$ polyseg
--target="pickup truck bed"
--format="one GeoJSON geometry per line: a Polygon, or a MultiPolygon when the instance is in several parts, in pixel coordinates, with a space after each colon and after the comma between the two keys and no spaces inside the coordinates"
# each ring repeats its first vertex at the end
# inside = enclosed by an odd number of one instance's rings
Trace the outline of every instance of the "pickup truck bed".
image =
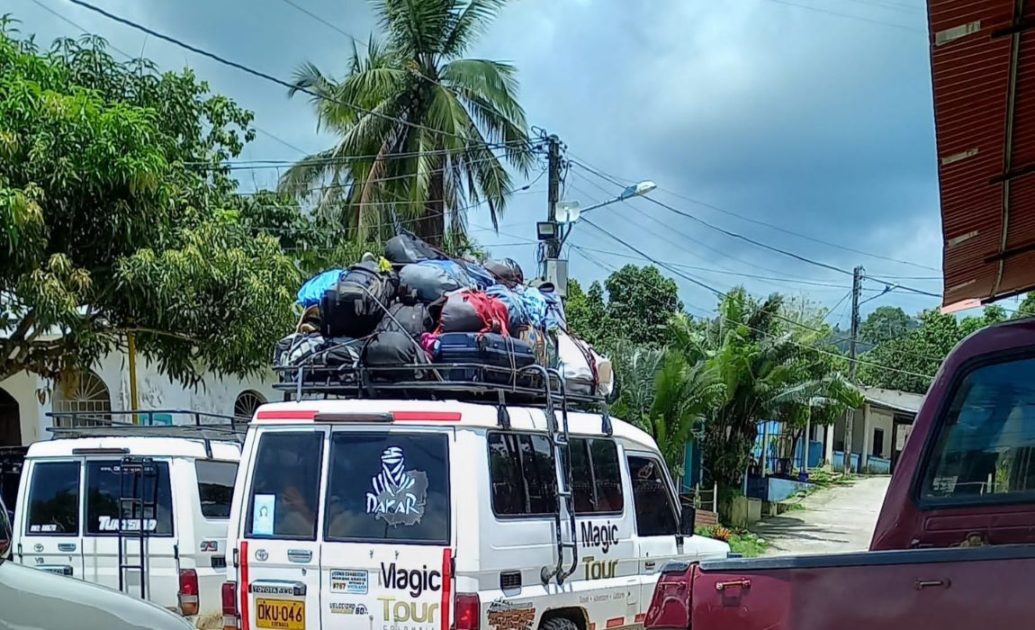
{"type": "Polygon", "coordinates": [[[1017,620],[1030,618],[1032,607],[1030,580],[1017,578],[1035,574],[1035,545],[869,552],[846,554],[765,559],[746,561],[733,560],[688,567],[693,585],[692,624],[683,623],[680,628],[720,628],[724,630],[830,630],[836,628],[936,628],[940,630],[995,628],[1017,628],[1017,620]]]}

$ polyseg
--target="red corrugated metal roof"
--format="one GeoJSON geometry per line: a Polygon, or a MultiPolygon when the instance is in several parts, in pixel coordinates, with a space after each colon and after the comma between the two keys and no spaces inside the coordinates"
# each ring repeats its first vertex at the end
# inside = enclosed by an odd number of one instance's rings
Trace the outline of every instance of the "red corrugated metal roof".
{"type": "Polygon", "coordinates": [[[990,301],[1035,288],[1035,0],[928,0],[932,66],[944,243],[944,305],[948,306],[969,300],[990,301]]]}

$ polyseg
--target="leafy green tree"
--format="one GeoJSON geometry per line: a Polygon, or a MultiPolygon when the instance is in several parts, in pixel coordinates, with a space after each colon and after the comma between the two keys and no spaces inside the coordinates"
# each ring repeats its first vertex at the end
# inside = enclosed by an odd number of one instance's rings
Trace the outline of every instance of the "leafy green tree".
{"type": "Polygon", "coordinates": [[[606,278],[605,286],[607,291],[606,321],[614,336],[634,343],[660,346],[666,343],[667,327],[671,317],[682,310],[682,305],[678,297],[678,286],[673,279],[663,276],[655,266],[638,267],[634,265],[626,265],[606,278]]]}
{"type": "Polygon", "coordinates": [[[915,325],[915,321],[904,312],[900,307],[882,306],[877,308],[864,319],[859,328],[859,338],[874,345],[892,340],[905,334],[915,325]]]}
{"type": "Polygon", "coordinates": [[[1035,291],[1027,294],[1019,306],[1016,312],[1016,317],[1022,317],[1035,315],[1035,291]]]}
{"type": "Polygon", "coordinates": [[[588,292],[583,291],[579,282],[574,279],[570,279],[567,286],[567,295],[564,301],[569,331],[577,336],[598,347],[603,347],[608,335],[607,315],[603,297],[603,290],[599,282],[593,282],[588,292]]]}
{"type": "Polygon", "coordinates": [[[935,309],[921,313],[918,319],[919,326],[904,335],[877,345],[873,350],[862,356],[867,363],[860,363],[859,372],[862,381],[868,385],[917,393],[925,393],[930,385],[931,379],[951,350],[968,335],[986,326],[1005,321],[1009,315],[1001,306],[992,305],[985,308],[981,316],[970,316],[960,319],[950,314],[944,314],[935,309]],[[889,371],[885,366],[897,368],[889,371]]]}
{"type": "Polygon", "coordinates": [[[251,135],[251,115],[224,97],[213,94],[189,72],[157,74],[147,62],[117,63],[106,53],[101,39],[59,40],[50,52],[41,53],[31,41],[16,40],[5,21],[0,28],[0,243],[0,328],[6,331],[0,343],[0,380],[25,369],[49,377],[85,368],[135,334],[139,352],[171,377],[188,384],[196,384],[204,368],[220,373],[250,374],[268,365],[270,347],[293,321],[291,302],[299,273],[274,238],[248,230],[229,196],[235,185],[219,163],[238,154],[251,135]]]}
{"type": "Polygon", "coordinates": [[[375,0],[373,5],[384,32],[385,44],[371,39],[364,52],[355,47],[341,80],[326,75],[310,62],[297,69],[294,93],[309,92],[321,128],[340,137],[335,146],[301,160],[282,177],[281,190],[313,200],[321,213],[334,217],[359,237],[391,229],[390,212],[394,210],[420,236],[437,245],[448,235],[464,232],[465,208],[484,202],[495,227],[505,208],[512,182],[504,161],[525,174],[533,163],[524,112],[517,100],[518,83],[514,66],[494,60],[462,58],[477,37],[503,6],[506,0],[375,0]],[[493,151],[504,145],[503,160],[493,151]]]}

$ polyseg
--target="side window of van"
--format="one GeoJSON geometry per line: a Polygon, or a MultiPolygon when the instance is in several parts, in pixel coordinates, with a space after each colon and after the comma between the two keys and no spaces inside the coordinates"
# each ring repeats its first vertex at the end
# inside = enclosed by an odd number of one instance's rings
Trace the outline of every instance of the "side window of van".
{"type": "Polygon", "coordinates": [[[514,433],[489,433],[488,438],[492,507],[495,514],[500,517],[545,515],[554,514],[557,509],[557,472],[550,439],[546,435],[514,433]]]}
{"type": "Polygon", "coordinates": [[[206,519],[228,519],[230,514],[235,481],[238,465],[233,462],[206,460],[195,460],[195,466],[198,485],[200,505],[202,514],[206,519]]]}
{"type": "Polygon", "coordinates": [[[570,447],[575,510],[577,514],[606,513],[621,513],[624,506],[621,472],[615,441],[604,438],[570,438],[570,447]]]}
{"type": "Polygon", "coordinates": [[[659,461],[651,458],[631,456],[628,459],[633,489],[638,534],[643,537],[675,535],[677,531],[676,511],[668,485],[659,461]]]}
{"type": "Polygon", "coordinates": [[[315,540],[324,433],[315,431],[298,432],[266,432],[261,435],[254,464],[248,511],[246,534],[251,537],[302,540],[315,540]]]}
{"type": "Polygon", "coordinates": [[[171,536],[173,532],[172,501],[168,462],[155,462],[156,476],[142,475],[136,478],[141,487],[134,490],[134,476],[130,474],[123,475],[119,461],[86,461],[86,533],[91,536],[117,535],[120,515],[119,500],[121,495],[130,498],[139,497],[145,501],[157,501],[155,513],[146,512],[142,515],[135,508],[133,513],[122,514],[124,530],[134,531],[139,529],[143,516],[145,530],[156,536],[171,536]]]}
{"type": "Polygon", "coordinates": [[[28,499],[28,511],[26,535],[56,535],[60,536],[79,535],[80,462],[75,461],[36,463],[32,469],[32,477],[28,499]]]}

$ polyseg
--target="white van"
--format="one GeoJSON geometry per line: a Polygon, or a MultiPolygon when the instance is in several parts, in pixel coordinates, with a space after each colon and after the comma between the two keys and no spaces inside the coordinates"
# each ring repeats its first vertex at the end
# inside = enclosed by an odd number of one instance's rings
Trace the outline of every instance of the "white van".
{"type": "Polygon", "coordinates": [[[611,630],[642,625],[660,569],[668,561],[727,557],[727,544],[692,534],[693,508],[682,511],[664,462],[649,434],[599,413],[569,412],[567,433],[559,413],[542,408],[453,401],[389,400],[303,400],[262,406],[249,426],[231,512],[227,552],[229,581],[223,588],[225,629],[482,630],[611,630]]]}
{"type": "Polygon", "coordinates": [[[70,430],[55,430],[55,439],[35,443],[29,447],[19,488],[12,552],[16,562],[120,590],[189,617],[220,614],[220,586],[225,580],[226,531],[241,445],[230,432],[190,426],[97,426],[70,430]]]}

